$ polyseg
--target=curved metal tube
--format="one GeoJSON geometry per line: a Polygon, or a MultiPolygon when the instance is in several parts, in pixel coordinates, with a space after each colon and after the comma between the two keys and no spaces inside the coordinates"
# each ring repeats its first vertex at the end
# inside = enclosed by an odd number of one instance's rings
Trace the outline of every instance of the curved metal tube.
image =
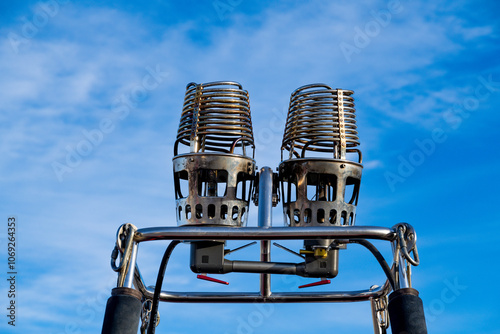
{"type": "Polygon", "coordinates": [[[134,236],[134,241],[138,243],[146,241],[159,240],[206,240],[210,239],[225,240],[301,240],[314,238],[357,239],[361,238],[391,241],[395,240],[396,236],[396,229],[373,226],[340,226],[318,227],[272,227],[268,228],[252,227],[220,227],[212,226],[198,227],[185,226],[181,227],[158,227],[138,229],[134,236]]]}
{"type": "MultiPolygon", "coordinates": [[[[387,281],[382,287],[370,291],[370,289],[354,291],[322,292],[286,292],[274,293],[267,297],[262,296],[258,293],[246,292],[241,293],[221,292],[183,292],[161,291],[160,296],[160,301],[168,302],[187,303],[245,303],[264,302],[287,303],[318,302],[349,302],[366,301],[372,298],[378,298],[388,293],[389,289],[389,285],[387,281]]],[[[147,287],[144,294],[148,299],[153,296],[154,287],[147,287]]]]}

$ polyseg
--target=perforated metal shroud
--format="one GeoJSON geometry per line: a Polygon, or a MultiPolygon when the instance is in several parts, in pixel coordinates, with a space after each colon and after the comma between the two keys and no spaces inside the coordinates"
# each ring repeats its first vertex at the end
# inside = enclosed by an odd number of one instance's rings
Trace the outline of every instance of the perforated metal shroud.
{"type": "Polygon", "coordinates": [[[213,225],[246,226],[248,209],[255,167],[253,159],[236,155],[225,155],[205,153],[203,154],[188,154],[179,156],[173,159],[175,185],[177,198],[176,203],[177,219],[178,225],[203,225],[208,224],[213,225]],[[181,182],[187,182],[187,188],[190,194],[184,195],[182,191],[181,182]]]}
{"type": "Polygon", "coordinates": [[[354,225],[362,171],[362,155],[357,147],[359,143],[355,115],[353,91],[332,88],[323,84],[314,84],[301,87],[292,93],[282,145],[282,159],[284,151],[288,151],[288,158],[279,165],[279,176],[283,197],[283,211],[286,224],[292,226],[354,225]],[[348,160],[348,153],[357,155],[357,162],[348,160]],[[314,157],[306,157],[306,154],[314,154],[314,157]]]}

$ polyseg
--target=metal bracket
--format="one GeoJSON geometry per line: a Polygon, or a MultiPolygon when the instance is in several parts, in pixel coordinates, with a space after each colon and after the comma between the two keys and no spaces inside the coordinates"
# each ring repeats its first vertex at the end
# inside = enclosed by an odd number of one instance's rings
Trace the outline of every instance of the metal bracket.
{"type": "Polygon", "coordinates": [[[343,90],[341,89],[337,89],[337,97],[338,117],[338,121],[340,140],[340,159],[346,160],[346,137],[345,132],[344,109],[344,103],[343,90]]]}
{"type": "MultiPolygon", "coordinates": [[[[148,328],[150,323],[151,318],[152,300],[148,298],[146,299],[145,299],[142,305],[141,316],[141,334],[146,334],[148,328]]],[[[160,314],[158,311],[157,314],[155,327],[159,326],[160,320],[160,314]]]]}
{"type": "MultiPolygon", "coordinates": [[[[371,298],[370,300],[371,306],[374,331],[375,334],[386,334],[387,330],[389,326],[388,305],[388,299],[387,294],[378,298],[371,298]]],[[[372,289],[379,288],[376,285],[371,288],[372,289]]]]}
{"type": "MultiPolygon", "coordinates": [[[[137,228],[132,224],[127,223],[122,225],[121,225],[117,232],[116,243],[111,255],[111,266],[114,271],[119,273],[117,283],[117,287],[121,287],[125,286],[126,276],[134,277],[132,272],[131,276],[127,274],[135,267],[135,254],[137,250],[137,246],[134,242],[134,238],[137,228]],[[120,255],[120,261],[118,265],[115,263],[120,255]],[[132,266],[130,262],[134,262],[132,266]]],[[[131,284],[129,284],[131,288],[131,284]]]]}
{"type": "Polygon", "coordinates": [[[204,87],[200,84],[196,86],[195,98],[194,102],[195,104],[193,110],[193,120],[191,128],[190,143],[190,152],[195,153],[199,151],[200,147],[200,139],[198,136],[198,121],[203,88],[204,87]]]}

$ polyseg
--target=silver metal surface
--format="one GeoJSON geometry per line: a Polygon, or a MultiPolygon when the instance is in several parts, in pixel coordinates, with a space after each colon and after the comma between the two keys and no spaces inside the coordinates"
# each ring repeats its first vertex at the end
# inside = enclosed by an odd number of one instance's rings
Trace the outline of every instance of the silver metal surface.
{"type": "MultiPolygon", "coordinates": [[[[265,273],[261,273],[260,276],[260,290],[262,295],[268,297],[271,293],[271,277],[269,274],[265,273]]],[[[261,243],[261,250],[260,261],[264,263],[272,261],[271,260],[271,252],[270,241],[268,240],[262,240],[261,243]]]]}
{"type": "Polygon", "coordinates": [[[399,254],[399,264],[398,268],[399,280],[399,289],[409,288],[410,287],[409,282],[407,275],[406,268],[404,265],[403,257],[402,256],[400,252],[399,254]]]}
{"type": "Polygon", "coordinates": [[[179,225],[212,225],[235,226],[244,226],[247,220],[255,167],[254,159],[234,154],[202,153],[177,155],[173,160],[174,178],[174,183],[176,191],[176,218],[179,225]],[[187,187],[182,187],[181,182],[187,183],[187,187]]]}
{"type": "MultiPolygon", "coordinates": [[[[260,169],[259,176],[259,195],[258,203],[260,203],[258,211],[258,225],[262,228],[267,228],[271,227],[272,221],[272,205],[273,195],[272,191],[273,173],[272,169],[268,167],[264,167],[260,169]]],[[[267,273],[260,273],[260,291],[262,296],[267,297],[271,295],[271,276],[267,273]]],[[[261,249],[260,262],[271,262],[271,249],[269,240],[262,240],[260,245],[261,249]]]]}
{"type": "Polygon", "coordinates": [[[273,192],[272,194],[273,172],[270,167],[264,167],[260,169],[259,176],[259,195],[258,204],[259,202],[258,210],[258,226],[265,228],[271,227],[272,221],[272,202],[273,192]]]}
{"type": "Polygon", "coordinates": [[[361,239],[360,238],[384,240],[391,241],[396,238],[396,234],[395,230],[391,228],[372,226],[340,226],[318,227],[273,227],[269,228],[249,227],[232,228],[230,227],[220,227],[216,226],[212,227],[204,226],[205,227],[184,226],[182,227],[155,227],[138,229],[134,236],[134,241],[139,242],[158,240],[296,240],[320,238],[346,239],[353,238],[361,239]]]}
{"type": "Polygon", "coordinates": [[[138,248],[138,244],[134,242],[132,247],[130,259],[128,265],[127,264],[128,269],[127,273],[126,273],[123,285],[124,287],[131,288],[133,287],[133,279],[134,281],[136,263],[138,248]]]}
{"type": "MultiPolygon", "coordinates": [[[[134,253],[134,249],[137,245],[134,241],[134,235],[137,228],[133,225],[128,223],[120,226],[117,232],[116,241],[111,257],[111,267],[113,271],[118,272],[117,287],[124,287],[125,282],[130,271],[134,271],[131,267],[131,262],[135,263],[136,261],[134,253]],[[116,265],[116,260],[120,255],[120,261],[118,265],[116,265]]],[[[128,284],[132,283],[130,281],[133,276],[133,272],[129,278],[128,284]]]]}
{"type": "MultiPolygon", "coordinates": [[[[299,227],[283,228],[236,228],[214,227],[172,227],[139,229],[135,236],[135,241],[140,242],[152,240],[187,240],[220,239],[223,235],[225,240],[236,239],[258,239],[262,240],[281,239],[296,239],[321,237],[338,239],[361,238],[385,240],[393,242],[397,240],[396,231],[396,226],[391,229],[379,227],[361,227],[355,226],[319,228],[299,227]]],[[[345,302],[369,300],[373,298],[378,298],[388,293],[391,289],[387,280],[381,288],[369,290],[322,292],[308,293],[275,293],[263,288],[257,293],[232,292],[228,293],[180,292],[162,291],[159,298],[163,301],[172,302],[198,302],[223,303],[240,302],[244,303],[255,302],[279,302],[283,303],[304,302],[345,302]]],[[[138,268],[135,274],[137,288],[147,297],[151,297],[155,288],[146,288],[138,268]]],[[[235,261],[237,272],[240,267],[248,272],[250,263],[235,261]]],[[[262,272],[262,266],[257,264],[254,272],[262,272]]],[[[292,270],[290,266],[284,265],[283,270],[292,270]]]]}
{"type": "Polygon", "coordinates": [[[396,240],[392,243],[392,247],[394,256],[395,267],[397,274],[398,288],[412,288],[411,275],[411,266],[418,266],[420,262],[416,243],[417,239],[417,235],[414,229],[411,225],[405,223],[401,223],[394,226],[393,228],[396,232],[396,240]],[[413,252],[414,258],[409,254],[413,252]]]}
{"type": "Polygon", "coordinates": [[[282,191],[284,220],[287,226],[339,226],[354,225],[362,171],[362,165],[345,160],[341,160],[321,158],[308,158],[306,159],[294,159],[283,161],[279,167],[279,172],[282,191]]]}
{"type": "MultiPolygon", "coordinates": [[[[265,302],[290,303],[301,302],[349,302],[370,300],[370,298],[377,298],[386,295],[390,292],[390,285],[387,279],[381,287],[377,286],[369,289],[350,291],[303,292],[288,292],[272,293],[269,295],[264,295],[261,291],[257,292],[219,292],[215,293],[205,292],[187,292],[161,291],[160,296],[160,300],[166,302],[199,303],[242,303],[265,302]]],[[[138,290],[143,294],[145,298],[152,298],[154,294],[154,286],[146,286],[138,265],[135,271],[135,284],[138,290]]]]}
{"type": "MultiPolygon", "coordinates": [[[[230,293],[220,292],[215,293],[207,292],[183,292],[161,291],[160,296],[160,300],[165,302],[194,303],[247,303],[264,302],[287,303],[320,302],[350,302],[367,301],[371,298],[377,298],[388,293],[388,284],[386,283],[383,287],[372,290],[345,291],[327,292],[285,292],[273,293],[269,296],[265,297],[259,293],[245,292],[241,293],[229,292],[230,293]]],[[[148,298],[152,298],[154,291],[154,287],[145,287],[142,293],[148,298]]]]}
{"type": "Polygon", "coordinates": [[[346,129],[344,115],[344,93],[342,89],[337,89],[337,100],[338,122],[339,129],[340,147],[340,159],[345,160],[346,158],[346,149],[347,145],[346,140],[346,129]]]}
{"type": "Polygon", "coordinates": [[[374,334],[385,334],[385,331],[381,327],[378,321],[378,314],[376,307],[376,303],[375,298],[370,298],[370,303],[372,315],[373,326],[374,330],[374,334]]]}
{"type": "Polygon", "coordinates": [[[416,233],[411,225],[403,223],[397,225],[398,241],[400,246],[400,250],[404,259],[414,266],[418,266],[420,261],[416,244],[417,237],[416,233]],[[409,254],[413,251],[414,257],[409,254]]]}

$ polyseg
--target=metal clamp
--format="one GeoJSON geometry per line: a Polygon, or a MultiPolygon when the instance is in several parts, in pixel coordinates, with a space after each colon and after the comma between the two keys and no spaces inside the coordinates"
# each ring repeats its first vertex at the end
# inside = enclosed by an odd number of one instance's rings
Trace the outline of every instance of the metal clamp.
{"type": "MultiPolygon", "coordinates": [[[[141,316],[141,334],[146,334],[147,331],[150,323],[152,306],[152,300],[150,299],[145,299],[142,305],[141,316]]],[[[160,320],[160,315],[158,310],[157,314],[155,327],[159,326],[160,320]]]]}
{"type": "Polygon", "coordinates": [[[417,239],[417,236],[415,231],[411,225],[405,223],[397,225],[397,230],[398,242],[402,255],[408,262],[414,266],[418,266],[420,262],[416,243],[417,239]],[[413,251],[413,257],[409,254],[413,251]]]}
{"type": "Polygon", "coordinates": [[[337,103],[338,119],[340,146],[340,159],[346,160],[346,146],[347,148],[346,141],[345,123],[344,114],[344,93],[342,89],[337,89],[337,103]]]}
{"type": "Polygon", "coordinates": [[[388,306],[388,299],[387,295],[386,295],[382,297],[374,300],[376,316],[376,320],[378,323],[378,325],[382,330],[385,334],[385,330],[389,327],[388,306]]]}
{"type": "Polygon", "coordinates": [[[126,224],[121,225],[117,232],[117,237],[115,245],[111,255],[111,267],[115,272],[119,272],[117,287],[123,287],[124,285],[126,274],[129,269],[129,265],[133,247],[134,245],[134,236],[137,229],[133,224],[126,223],[126,224]],[[116,265],[116,261],[118,258],[120,255],[120,261],[118,265],[116,265]]]}

